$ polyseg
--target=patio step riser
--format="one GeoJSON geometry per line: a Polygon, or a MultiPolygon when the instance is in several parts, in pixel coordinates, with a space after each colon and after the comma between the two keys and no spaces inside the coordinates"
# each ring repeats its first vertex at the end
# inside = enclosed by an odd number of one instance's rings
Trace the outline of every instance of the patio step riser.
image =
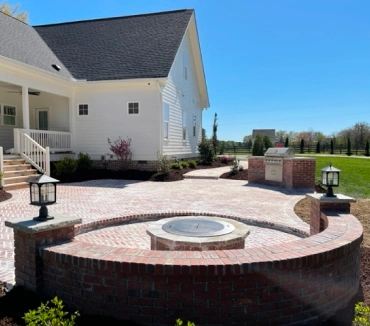
{"type": "Polygon", "coordinates": [[[4,171],[4,178],[17,177],[33,175],[37,174],[36,173],[36,171],[32,169],[29,169],[25,170],[20,170],[4,171]]]}
{"type": "Polygon", "coordinates": [[[26,182],[20,182],[22,183],[17,183],[6,185],[4,185],[3,189],[6,191],[18,190],[19,189],[29,188],[29,184],[26,182]]]}
{"type": "Polygon", "coordinates": [[[31,179],[33,178],[37,175],[36,170],[34,174],[35,175],[22,176],[6,178],[4,178],[4,185],[9,185],[19,183],[26,182],[31,179]]]}
{"type": "Polygon", "coordinates": [[[25,162],[25,160],[21,158],[17,159],[5,160],[2,162],[4,162],[4,166],[9,165],[17,165],[24,164],[25,162]]]}
{"type": "Polygon", "coordinates": [[[20,165],[4,165],[4,172],[11,171],[13,171],[18,170],[16,171],[23,170],[30,170],[32,168],[30,164],[22,164],[20,165]]]}

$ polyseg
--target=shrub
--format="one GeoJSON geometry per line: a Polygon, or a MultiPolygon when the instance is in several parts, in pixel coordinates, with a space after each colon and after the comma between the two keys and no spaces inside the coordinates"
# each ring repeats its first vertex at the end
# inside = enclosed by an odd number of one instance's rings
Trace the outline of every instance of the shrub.
{"type": "Polygon", "coordinates": [[[189,163],[189,167],[192,169],[196,168],[197,162],[196,160],[189,160],[188,163],[189,163]]]}
{"type": "Polygon", "coordinates": [[[3,177],[3,173],[1,171],[0,173],[0,190],[2,187],[1,186],[1,182],[3,177]]]}
{"type": "Polygon", "coordinates": [[[320,141],[317,141],[316,148],[316,153],[320,153],[321,151],[320,141]]]}
{"type": "Polygon", "coordinates": [[[365,305],[363,302],[358,302],[355,306],[355,314],[353,322],[353,326],[370,326],[370,307],[365,305]]]}
{"type": "Polygon", "coordinates": [[[68,313],[63,311],[64,305],[63,307],[62,301],[56,297],[50,301],[54,305],[50,308],[48,300],[45,304],[41,303],[37,310],[29,310],[29,312],[25,314],[23,318],[25,321],[26,325],[31,326],[45,325],[52,326],[71,326],[75,325],[75,320],[79,315],[78,311],[67,317],[68,313]]]}
{"type": "MultiPolygon", "coordinates": [[[[176,322],[175,326],[183,326],[183,321],[181,319],[177,319],[176,322]]],[[[195,323],[188,321],[186,325],[187,326],[195,326],[195,323]]]]}
{"type": "Polygon", "coordinates": [[[108,137],[108,142],[110,146],[110,149],[116,157],[120,160],[127,161],[131,160],[132,156],[132,153],[130,148],[131,142],[131,138],[127,138],[127,140],[121,139],[119,136],[119,139],[112,142],[108,137]]]}
{"type": "Polygon", "coordinates": [[[300,146],[300,153],[303,154],[304,152],[304,139],[301,139],[300,146]]]}
{"type": "Polygon", "coordinates": [[[173,162],[175,163],[171,163],[171,169],[175,169],[180,170],[182,169],[182,166],[180,162],[173,162]]]}
{"type": "Polygon", "coordinates": [[[213,162],[214,158],[214,153],[212,147],[213,149],[212,143],[210,140],[204,139],[206,140],[202,140],[198,145],[198,149],[200,153],[200,157],[201,161],[205,164],[209,164],[213,162]]]}
{"type": "Polygon", "coordinates": [[[220,156],[220,161],[225,164],[228,164],[231,160],[232,159],[228,156],[222,156],[221,158],[220,156]]]}
{"type": "Polygon", "coordinates": [[[65,157],[55,163],[56,175],[61,176],[65,176],[74,174],[76,171],[78,166],[77,164],[77,160],[73,159],[74,158],[65,157]]]}
{"type": "Polygon", "coordinates": [[[87,170],[92,168],[92,161],[89,155],[90,154],[81,153],[81,151],[78,155],[77,162],[78,169],[83,169],[87,170]]]}
{"type": "Polygon", "coordinates": [[[239,171],[244,171],[244,168],[241,164],[239,167],[239,171]]]}
{"type": "MultiPolygon", "coordinates": [[[[370,152],[369,148],[370,148],[369,144],[369,140],[366,141],[365,150],[365,154],[366,156],[370,156],[370,152]]],[[[1,181],[1,177],[0,179],[1,181]]]]}
{"type": "Polygon", "coordinates": [[[183,169],[184,167],[185,169],[189,167],[189,163],[186,161],[182,161],[179,163],[183,169]]]}
{"type": "Polygon", "coordinates": [[[158,150],[157,156],[158,160],[158,172],[162,174],[168,174],[170,170],[171,166],[171,164],[167,156],[168,155],[161,155],[158,150]]]}
{"type": "Polygon", "coordinates": [[[238,174],[239,170],[239,166],[240,160],[237,160],[236,155],[233,160],[233,164],[230,169],[231,174],[238,174]]]}

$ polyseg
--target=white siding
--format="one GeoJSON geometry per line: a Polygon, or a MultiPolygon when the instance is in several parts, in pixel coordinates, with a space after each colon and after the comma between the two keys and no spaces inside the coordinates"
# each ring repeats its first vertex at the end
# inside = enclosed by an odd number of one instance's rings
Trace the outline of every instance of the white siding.
{"type": "Polygon", "coordinates": [[[192,54],[188,31],[184,37],[177,54],[169,75],[168,81],[163,90],[162,96],[162,100],[170,105],[169,134],[169,140],[163,142],[163,153],[170,157],[175,156],[180,158],[193,157],[198,155],[197,145],[201,139],[202,117],[202,109],[200,106],[200,98],[194,65],[194,59],[192,54]],[[182,113],[183,109],[186,113],[187,117],[187,136],[186,142],[182,142],[182,113]],[[187,54],[187,79],[184,79],[183,67],[184,61],[184,54],[187,54]],[[193,136],[193,116],[196,115],[196,137],[193,136]]]}
{"type": "Polygon", "coordinates": [[[131,138],[131,149],[133,153],[133,160],[156,160],[160,144],[159,132],[160,128],[159,99],[159,91],[156,85],[152,85],[125,87],[109,87],[81,89],[76,90],[75,97],[75,152],[86,152],[94,159],[99,159],[106,153],[110,153],[107,139],[109,138],[113,141],[121,137],[122,139],[131,138]],[[128,114],[128,102],[139,102],[139,114],[128,114]],[[88,104],[89,115],[84,116],[78,116],[78,104],[88,104]]]}
{"type": "Polygon", "coordinates": [[[30,129],[36,129],[36,109],[49,109],[49,122],[50,120],[49,130],[58,131],[70,131],[69,126],[69,102],[68,98],[44,92],[41,92],[40,96],[29,96],[30,120],[30,129]]]}

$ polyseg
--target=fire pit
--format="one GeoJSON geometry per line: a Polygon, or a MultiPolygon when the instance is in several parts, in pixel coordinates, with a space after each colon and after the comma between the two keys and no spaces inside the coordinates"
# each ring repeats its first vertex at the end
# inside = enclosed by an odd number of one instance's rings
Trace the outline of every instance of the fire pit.
{"type": "Polygon", "coordinates": [[[186,250],[195,251],[216,250],[243,249],[245,245],[245,239],[249,233],[249,228],[244,224],[239,222],[218,217],[209,218],[205,216],[185,216],[159,220],[148,225],[147,233],[151,238],[151,250],[186,250]]]}

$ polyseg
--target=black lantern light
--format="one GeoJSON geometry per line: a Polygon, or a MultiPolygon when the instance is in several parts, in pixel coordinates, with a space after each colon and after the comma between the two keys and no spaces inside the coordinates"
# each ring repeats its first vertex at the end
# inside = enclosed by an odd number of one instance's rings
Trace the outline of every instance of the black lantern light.
{"type": "Polygon", "coordinates": [[[322,169],[321,170],[321,181],[322,185],[327,186],[327,190],[326,195],[328,197],[336,197],[336,195],[334,195],[332,187],[336,187],[339,186],[339,175],[341,170],[335,168],[331,166],[331,163],[330,165],[322,169]]]}
{"type": "Polygon", "coordinates": [[[46,205],[50,205],[56,203],[56,184],[60,181],[44,175],[41,175],[28,181],[30,185],[30,204],[32,205],[41,206],[39,212],[39,216],[32,219],[39,221],[44,221],[55,218],[48,216],[48,210],[46,205]]]}

